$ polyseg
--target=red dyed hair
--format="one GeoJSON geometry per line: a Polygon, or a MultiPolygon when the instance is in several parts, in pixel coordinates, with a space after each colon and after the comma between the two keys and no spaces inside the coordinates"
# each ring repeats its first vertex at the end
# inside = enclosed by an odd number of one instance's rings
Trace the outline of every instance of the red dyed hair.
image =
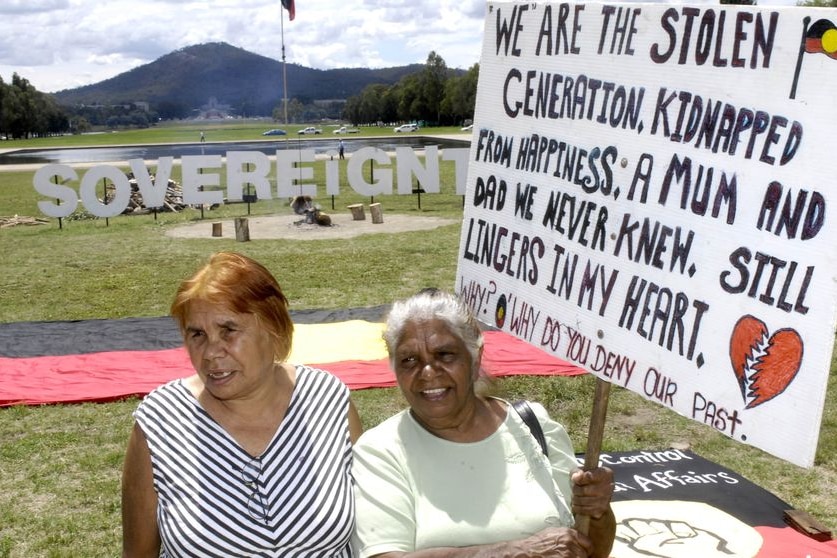
{"type": "Polygon", "coordinates": [[[266,329],[274,340],[274,358],[282,363],[290,354],[293,335],[293,324],[288,309],[288,302],[274,276],[262,265],[249,257],[233,252],[220,252],[211,256],[208,262],[191,277],[183,281],[177,291],[169,311],[184,332],[191,305],[195,301],[203,301],[238,313],[255,315],[260,325],[266,329]]]}

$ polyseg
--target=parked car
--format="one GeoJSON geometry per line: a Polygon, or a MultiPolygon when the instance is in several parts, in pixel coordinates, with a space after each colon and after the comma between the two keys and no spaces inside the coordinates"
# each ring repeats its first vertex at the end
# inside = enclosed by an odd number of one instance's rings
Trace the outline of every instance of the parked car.
{"type": "Polygon", "coordinates": [[[302,129],[298,131],[298,134],[303,134],[307,135],[312,134],[321,134],[322,130],[318,128],[314,127],[310,126],[312,127],[307,127],[302,129]]]}
{"type": "Polygon", "coordinates": [[[419,130],[419,126],[414,123],[405,124],[394,128],[395,133],[404,132],[413,132],[419,130]]]}
{"type": "Polygon", "coordinates": [[[469,124],[469,125],[462,127],[461,130],[462,131],[468,132],[472,131],[473,127],[473,124],[469,124]]]}
{"type": "Polygon", "coordinates": [[[349,128],[345,126],[341,126],[341,127],[337,129],[332,133],[337,134],[352,134],[357,133],[360,131],[358,129],[354,128],[349,128]]]}
{"type": "Polygon", "coordinates": [[[272,129],[267,131],[262,134],[264,136],[277,136],[286,135],[286,131],[279,129],[272,129]]]}

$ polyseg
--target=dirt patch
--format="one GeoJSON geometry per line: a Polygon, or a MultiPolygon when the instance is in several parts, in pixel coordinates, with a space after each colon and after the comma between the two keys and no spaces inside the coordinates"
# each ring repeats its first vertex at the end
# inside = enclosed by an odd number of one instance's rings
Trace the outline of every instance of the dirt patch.
{"type": "MultiPolygon", "coordinates": [[[[366,234],[396,233],[434,229],[443,226],[459,223],[460,220],[427,216],[416,216],[400,214],[384,214],[382,223],[374,224],[367,211],[365,220],[353,220],[351,214],[329,214],[332,220],[332,226],[322,226],[306,222],[304,216],[293,214],[247,217],[250,240],[273,239],[316,240],[350,238],[366,234]]],[[[206,219],[199,223],[175,227],[166,231],[168,236],[180,238],[235,239],[235,230],[234,219],[213,220],[206,219]],[[221,223],[222,237],[212,237],[213,223],[221,223]]]]}

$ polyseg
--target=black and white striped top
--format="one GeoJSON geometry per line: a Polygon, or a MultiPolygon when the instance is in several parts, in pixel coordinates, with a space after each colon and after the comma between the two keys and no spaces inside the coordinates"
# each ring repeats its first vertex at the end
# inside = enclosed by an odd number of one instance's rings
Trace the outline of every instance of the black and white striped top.
{"type": "Polygon", "coordinates": [[[216,422],[207,414],[181,380],[175,380],[156,389],[145,398],[133,414],[147,438],[152,458],[154,484],[158,497],[157,519],[165,557],[351,557],[350,539],[354,525],[354,506],[351,475],[351,445],[348,428],[349,391],[339,379],[321,370],[298,366],[295,387],[287,413],[263,454],[254,459],[216,422]]]}

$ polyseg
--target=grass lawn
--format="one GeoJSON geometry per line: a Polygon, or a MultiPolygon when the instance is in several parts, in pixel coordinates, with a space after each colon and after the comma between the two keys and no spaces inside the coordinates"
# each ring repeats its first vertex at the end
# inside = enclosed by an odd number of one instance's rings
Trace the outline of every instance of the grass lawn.
{"type": "MultiPolygon", "coordinates": [[[[229,239],[179,239],[164,234],[172,226],[202,220],[197,208],[180,213],[95,219],[84,215],[40,225],[0,229],[3,272],[0,276],[0,322],[165,316],[176,285],[214,250],[235,249],[258,259],[276,274],[295,309],[356,307],[384,304],[429,286],[451,289],[454,285],[460,228],[456,224],[428,231],[370,235],[350,239],[317,241],[257,240],[242,244],[229,239]]],[[[0,412],[0,557],[118,556],[121,542],[119,484],[124,449],[137,400],[116,403],[6,408],[0,412]]],[[[603,445],[605,451],[667,448],[673,443],[688,444],[696,453],[737,471],[833,528],[837,528],[837,376],[833,362],[815,467],[803,469],[739,443],[624,390],[613,388],[603,445]]],[[[567,426],[578,451],[584,450],[594,377],[572,378],[519,377],[497,381],[496,391],[510,398],[524,397],[544,403],[550,412],[567,426]]],[[[202,129],[210,140],[259,139],[261,131],[278,126],[268,121],[215,127],[190,124],[106,135],[107,143],[195,142],[202,129]]],[[[420,211],[413,196],[388,196],[380,200],[386,212],[461,218],[462,198],[453,192],[453,163],[442,163],[443,194],[422,196],[420,211]]],[[[0,172],[0,217],[15,215],[41,217],[32,183],[32,172],[0,172]]],[[[397,389],[375,389],[353,392],[365,426],[372,426],[404,406],[397,389]]],[[[265,200],[252,205],[252,216],[291,212],[286,200],[265,200]]],[[[246,215],[246,204],[235,204],[204,212],[206,222],[246,215]]],[[[336,210],[368,199],[346,190],[335,198],[336,210]]],[[[69,145],[80,138],[46,138],[33,147],[69,145]]],[[[321,167],[315,166],[315,181],[322,184],[321,167]]],[[[320,204],[329,209],[331,201],[323,194],[320,204]]]]}

